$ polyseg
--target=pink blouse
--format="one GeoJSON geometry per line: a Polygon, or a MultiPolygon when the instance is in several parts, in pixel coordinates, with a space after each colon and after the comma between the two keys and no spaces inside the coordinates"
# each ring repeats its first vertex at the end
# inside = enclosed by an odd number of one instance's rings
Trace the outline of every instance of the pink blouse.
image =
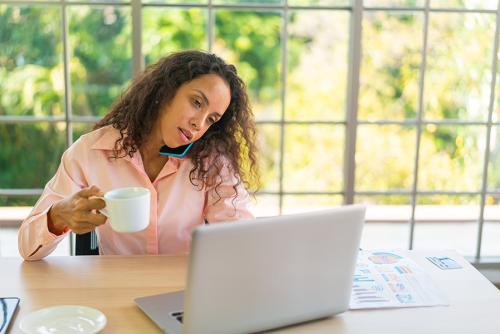
{"type": "Polygon", "coordinates": [[[120,132],[111,126],[107,126],[82,136],[63,154],[60,165],[55,175],[47,184],[40,198],[27,218],[23,222],[18,233],[18,245],[21,256],[27,260],[38,260],[51,253],[68,232],[58,236],[51,233],[47,225],[47,213],[53,204],[85,187],[95,185],[104,192],[121,187],[141,186],[149,189],[151,193],[150,224],[145,230],[134,233],[116,233],[107,222],[96,229],[98,238],[100,254],[109,255],[113,254],[128,255],[149,254],[153,255],[162,254],[178,255],[185,254],[189,251],[191,232],[196,226],[204,224],[204,218],[210,223],[254,218],[249,210],[250,198],[247,192],[241,184],[237,186],[238,196],[233,200],[234,191],[233,186],[237,181],[226,163],[220,175],[222,182],[217,189],[207,187],[202,189],[191,184],[189,174],[193,166],[190,160],[170,157],[153,183],[147,175],[139,152],[135,152],[133,156],[116,159],[111,158],[115,142],[120,132]]]}

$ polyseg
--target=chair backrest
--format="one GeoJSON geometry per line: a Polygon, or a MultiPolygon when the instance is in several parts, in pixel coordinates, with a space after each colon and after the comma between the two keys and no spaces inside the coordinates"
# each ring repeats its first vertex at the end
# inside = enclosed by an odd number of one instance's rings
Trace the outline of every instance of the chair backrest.
{"type": "Polygon", "coordinates": [[[75,251],[75,255],[99,255],[99,251],[97,237],[95,231],[93,231],[83,234],[77,234],[76,236],[75,251]]]}

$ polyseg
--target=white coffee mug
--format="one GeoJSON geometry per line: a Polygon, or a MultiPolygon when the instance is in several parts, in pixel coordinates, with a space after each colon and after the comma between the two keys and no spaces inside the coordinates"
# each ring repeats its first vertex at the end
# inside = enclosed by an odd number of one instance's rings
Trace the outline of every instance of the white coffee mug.
{"type": "Polygon", "coordinates": [[[125,188],[120,188],[109,191],[105,193],[104,197],[100,197],[106,202],[106,208],[98,210],[107,217],[112,228],[118,232],[137,232],[143,230],[149,225],[150,217],[150,203],[151,195],[149,189],[141,187],[129,187],[125,188]]]}

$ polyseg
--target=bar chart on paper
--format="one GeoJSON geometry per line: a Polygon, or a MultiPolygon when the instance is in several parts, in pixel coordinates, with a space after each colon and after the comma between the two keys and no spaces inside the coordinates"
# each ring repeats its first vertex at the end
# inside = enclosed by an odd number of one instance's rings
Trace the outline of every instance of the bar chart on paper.
{"type": "Polygon", "coordinates": [[[371,276],[355,274],[353,282],[352,293],[357,304],[362,305],[367,305],[375,303],[383,303],[391,301],[385,296],[383,289],[376,285],[375,280],[370,277],[371,276]]]}
{"type": "Polygon", "coordinates": [[[355,273],[353,277],[353,281],[350,305],[350,309],[405,307],[447,305],[446,297],[437,289],[430,278],[414,261],[395,251],[382,251],[360,251],[355,273]]]}

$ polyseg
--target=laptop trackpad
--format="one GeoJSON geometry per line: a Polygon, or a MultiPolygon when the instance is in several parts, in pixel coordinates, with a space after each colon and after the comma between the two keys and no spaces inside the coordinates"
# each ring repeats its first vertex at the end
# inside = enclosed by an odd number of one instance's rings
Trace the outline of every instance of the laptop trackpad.
{"type": "Polygon", "coordinates": [[[172,314],[177,314],[183,310],[184,295],[184,291],[177,291],[179,292],[167,293],[158,295],[143,297],[135,299],[136,304],[140,307],[142,311],[152,319],[162,330],[172,334],[181,333],[182,325],[177,316],[172,316],[172,314]]]}

